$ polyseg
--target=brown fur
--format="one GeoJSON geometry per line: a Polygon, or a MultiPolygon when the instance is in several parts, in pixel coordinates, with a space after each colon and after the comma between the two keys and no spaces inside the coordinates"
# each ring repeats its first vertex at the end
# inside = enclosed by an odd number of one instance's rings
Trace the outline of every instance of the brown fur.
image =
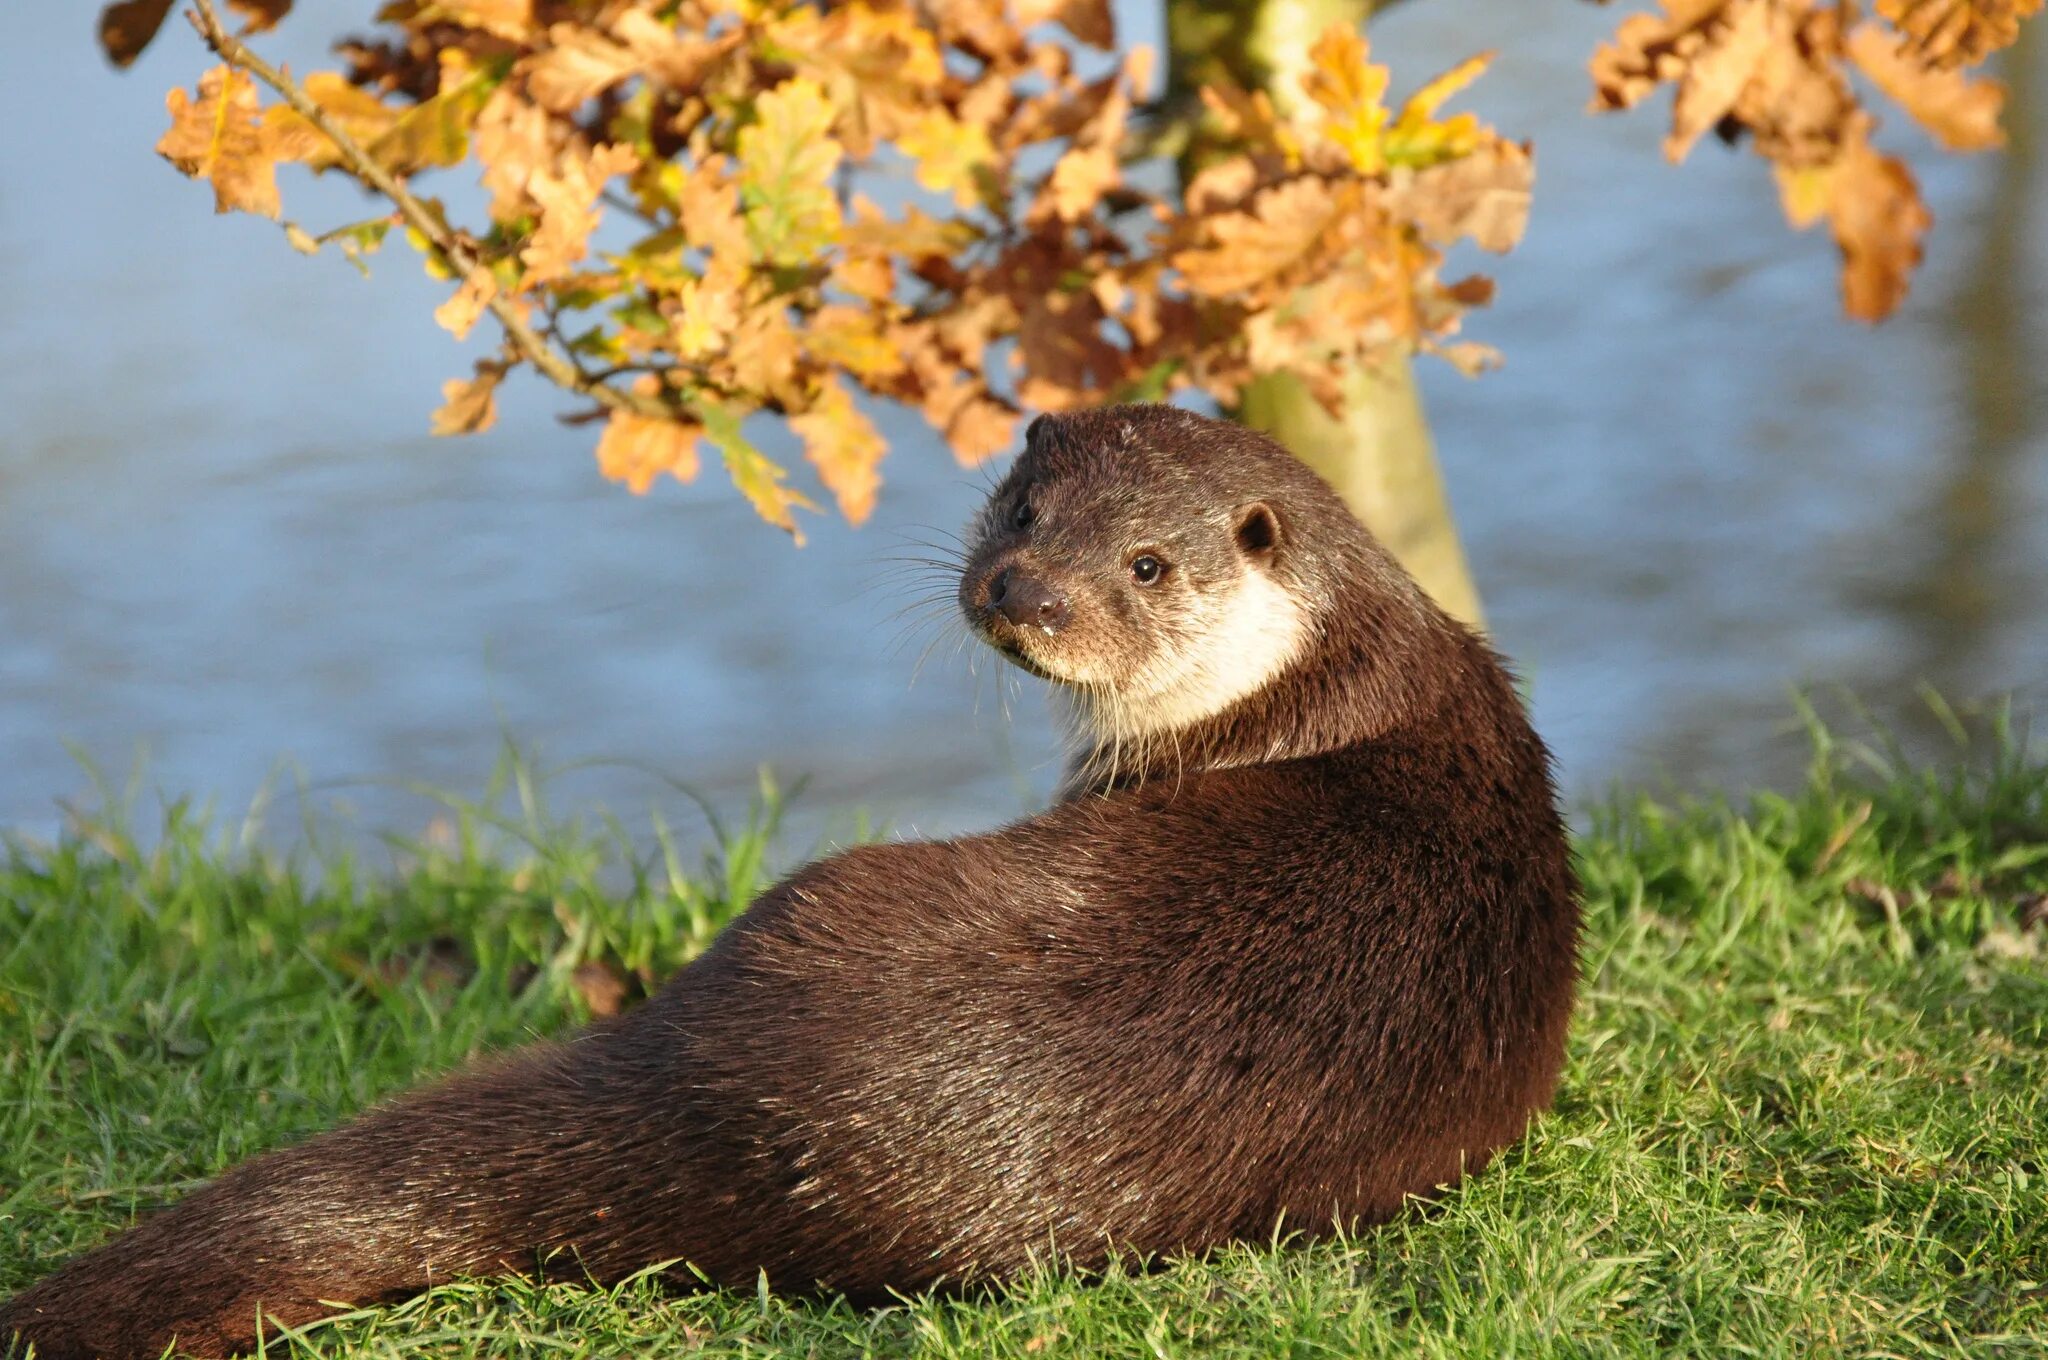
{"type": "MultiPolygon", "coordinates": [[[[1069,797],[1045,813],[983,836],[858,848],[809,865],[763,895],[700,957],[636,1012],[401,1098],[330,1134],[252,1160],[0,1306],[0,1337],[17,1328],[51,1360],[245,1348],[262,1313],[298,1324],[338,1301],[390,1299],[457,1275],[527,1269],[551,1249],[601,1281],[677,1257],[724,1284],[879,1293],[1002,1278],[1053,1243],[1085,1269],[1116,1247],[1169,1255],[1294,1229],[1376,1221],[1472,1171],[1520,1134],[1554,1088],[1576,979],[1578,903],[1545,755],[1494,653],[1428,603],[1311,473],[1261,437],[1166,408],[1134,406],[1043,421],[976,532],[962,604],[990,637],[1045,673],[1145,664],[1212,583],[1263,570],[1311,605],[1305,652],[1256,693],[1166,739],[1119,751],[1113,771],[1087,751],[1069,797]],[[989,618],[987,584],[1003,567],[1036,571],[1070,602],[1070,623],[1025,634],[989,618]],[[1129,589],[1127,555],[1149,547],[1171,562],[1180,596],[1129,589]],[[1235,542],[1236,520],[1255,502],[1277,518],[1278,544],[1235,542]],[[1020,490],[1038,501],[1028,529],[1004,520],[1020,490]]],[[[1080,686],[1079,712],[1114,698],[1080,686]]]]}

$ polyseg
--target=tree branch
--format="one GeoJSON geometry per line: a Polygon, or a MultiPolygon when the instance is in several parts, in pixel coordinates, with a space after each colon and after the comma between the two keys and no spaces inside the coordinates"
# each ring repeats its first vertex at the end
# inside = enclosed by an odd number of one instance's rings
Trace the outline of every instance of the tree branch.
{"type": "MultiPolygon", "coordinates": [[[[320,107],[297,82],[259,56],[223,25],[212,0],[194,0],[188,17],[205,42],[227,65],[243,70],[273,90],[292,109],[330,140],[351,172],[390,200],[406,223],[428,241],[451,271],[465,281],[483,267],[476,254],[426,208],[423,202],[320,107]]],[[[582,395],[608,409],[670,420],[684,413],[676,405],[656,395],[623,391],[586,376],[571,358],[547,342],[507,296],[495,289],[486,305],[501,324],[513,349],[558,386],[582,395]]]]}

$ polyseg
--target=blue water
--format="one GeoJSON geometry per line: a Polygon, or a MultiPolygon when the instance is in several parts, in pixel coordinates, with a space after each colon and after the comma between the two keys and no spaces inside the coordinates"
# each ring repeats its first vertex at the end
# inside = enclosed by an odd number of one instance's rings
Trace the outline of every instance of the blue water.
{"type": "MultiPolygon", "coordinates": [[[[1054,747],[1042,700],[1028,684],[974,678],[948,644],[909,682],[923,637],[892,649],[890,617],[909,597],[886,571],[903,538],[963,523],[980,492],[914,418],[890,418],[889,482],[874,522],[858,531],[820,520],[802,551],[753,520],[718,474],[636,500],[596,477],[589,431],[560,428],[551,391],[513,387],[496,430],[464,441],[429,439],[426,416],[468,357],[429,318],[442,293],[401,246],[365,282],[337,259],[296,256],[269,223],[212,216],[209,196],[153,156],[165,89],[202,69],[196,41],[175,21],[133,72],[111,73],[91,41],[93,6],[18,6],[0,54],[0,825],[46,830],[85,788],[80,755],[120,775],[145,751],[150,786],[242,806],[283,756],[319,782],[318,812],[366,828],[416,828],[431,810],[393,779],[476,791],[508,736],[555,764],[602,760],[559,779],[558,805],[687,814],[656,770],[739,810],[762,762],[810,780],[797,826],[804,837],[845,829],[855,806],[900,828],[946,832],[1014,816],[1050,786],[1054,747]]],[[[1539,145],[1540,192],[1527,244],[1492,268],[1501,298],[1473,333],[1506,351],[1507,368],[1478,382],[1424,370],[1447,475],[1498,639],[1529,674],[1537,717],[1578,795],[1622,785],[1739,787],[1791,779],[1804,755],[1787,696],[1795,682],[1850,685],[1922,750],[1938,745],[1914,691],[1924,680],[1958,701],[2015,689],[2034,697],[2048,676],[2047,398],[2040,375],[2048,187],[2007,160],[1939,157],[1903,127],[1886,135],[1913,155],[1940,221],[1918,290],[1895,322],[1871,332],[1840,319],[1831,246],[1784,228],[1761,166],[1709,144],[1681,171],[1660,160],[1661,115],[1589,119],[1582,59],[1619,15],[1590,5],[1416,0],[1378,25],[1376,43],[1410,85],[1483,43],[1505,52],[1476,104],[1539,145]],[[1990,289],[1975,285],[2003,220],[2008,245],[1990,289]]],[[[304,3],[269,47],[303,69],[368,5],[304,3]]],[[[324,225],[368,211],[343,186],[286,176],[287,212],[324,225]]],[[[1157,19],[1130,5],[1130,29],[1156,35],[1157,19]]]]}

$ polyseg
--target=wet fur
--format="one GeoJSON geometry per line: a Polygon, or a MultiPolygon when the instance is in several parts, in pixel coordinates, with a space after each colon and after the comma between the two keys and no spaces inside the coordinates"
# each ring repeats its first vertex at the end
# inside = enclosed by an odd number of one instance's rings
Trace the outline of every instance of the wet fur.
{"type": "MultiPolygon", "coordinates": [[[[299,1324],[339,1302],[395,1298],[458,1275],[534,1269],[540,1258],[605,1281],[668,1258],[685,1258],[715,1281],[855,1295],[1004,1278],[1052,1243],[1085,1269],[1115,1246],[1166,1255],[1302,1228],[1377,1221],[1485,1164],[1551,1097],[1576,978],[1577,895],[1543,749],[1493,652],[1427,602],[1309,471],[1257,435],[1164,408],[1115,408],[1042,422],[989,513],[1027,486],[1046,501],[1031,535],[977,529],[966,590],[1006,554],[1063,571],[1094,614],[1034,665],[1136,669],[1188,614],[1160,595],[1115,604],[1129,533],[1178,535],[1183,586],[1258,569],[1308,607],[1300,652],[1249,696],[1163,735],[1096,731],[1063,802],[986,836],[861,847],[809,865],[763,895],[661,993],[629,1015],[414,1092],[308,1143],[255,1158],[0,1306],[0,1337],[17,1328],[52,1360],[246,1348],[262,1314],[299,1324]],[[1275,507],[1282,541],[1258,562],[1229,562],[1231,517],[1250,500],[1275,507]],[[1133,512],[1091,519],[1068,512],[1129,502],[1133,512]]],[[[1076,689],[1081,721],[1117,698],[1103,678],[1076,689]]]]}

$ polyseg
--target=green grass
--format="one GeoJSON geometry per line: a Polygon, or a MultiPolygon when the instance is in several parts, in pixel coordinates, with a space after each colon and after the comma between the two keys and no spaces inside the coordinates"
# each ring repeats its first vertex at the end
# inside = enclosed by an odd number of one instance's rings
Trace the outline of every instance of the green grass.
{"type": "MultiPolygon", "coordinates": [[[[744,1293],[676,1293],[643,1279],[611,1291],[482,1281],[317,1328],[272,1355],[1136,1356],[1922,1355],[2048,1356],[2048,925],[2024,926],[2048,883],[2048,771],[2007,754],[1969,773],[1838,773],[1846,761],[1826,752],[1807,792],[1728,806],[1598,812],[1580,846],[1590,908],[1583,999],[1558,1107],[1520,1148],[1440,1204],[1346,1243],[1252,1248],[1088,1282],[1046,1270],[1001,1295],[864,1310],[744,1293]]],[[[143,845],[109,821],[86,823],[57,846],[16,845],[0,867],[0,1289],[5,1293],[235,1160],[322,1128],[431,1071],[579,1020],[579,964],[654,978],[688,959],[764,878],[762,825],[742,829],[702,862],[686,862],[669,837],[637,861],[617,831],[500,824],[470,810],[375,874],[339,857],[295,865],[250,852],[176,807],[143,845]]]]}

